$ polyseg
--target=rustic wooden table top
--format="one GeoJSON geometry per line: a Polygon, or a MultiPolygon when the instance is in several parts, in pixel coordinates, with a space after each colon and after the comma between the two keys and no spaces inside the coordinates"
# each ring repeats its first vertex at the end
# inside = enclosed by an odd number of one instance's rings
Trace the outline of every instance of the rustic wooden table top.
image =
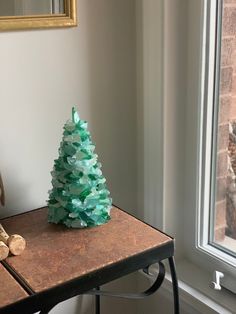
{"type": "Polygon", "coordinates": [[[3,307],[7,305],[15,302],[28,296],[28,295],[25,291],[18,283],[8,272],[0,263],[0,282],[1,287],[0,292],[0,307],[3,307]]]}
{"type": "Polygon", "coordinates": [[[43,290],[96,270],[152,248],[173,240],[166,235],[156,230],[117,208],[113,207],[111,214],[112,218],[108,223],[98,227],[82,229],[69,229],[61,225],[51,224],[47,223],[47,208],[37,210],[21,215],[6,219],[2,222],[8,233],[17,233],[22,235],[27,241],[27,247],[23,254],[19,256],[11,256],[5,261],[22,276],[31,288],[36,292],[43,290]]]}
{"type": "MultiPolygon", "coordinates": [[[[24,283],[34,295],[39,293],[40,295],[59,287],[66,282],[76,282],[89,288],[88,283],[93,276],[98,280],[91,283],[99,281],[100,277],[116,272],[122,273],[122,275],[138,269],[138,266],[149,266],[144,264],[145,258],[150,255],[149,252],[153,252],[156,258],[157,253],[160,248],[165,247],[159,260],[169,257],[173,255],[173,239],[165,234],[155,229],[114,206],[111,211],[111,220],[107,223],[101,226],[91,228],[79,229],[69,229],[62,225],[49,224],[47,221],[47,207],[0,220],[9,234],[16,233],[20,234],[26,239],[27,247],[21,256],[10,256],[4,261],[4,265],[14,272],[24,283]],[[136,269],[132,264],[139,260],[140,255],[142,262],[138,263],[136,269]],[[121,269],[127,267],[127,271],[121,269]],[[100,272],[105,269],[106,271],[100,272]]],[[[14,302],[14,298],[12,300],[7,300],[7,294],[0,291],[0,308],[9,302],[14,302]]],[[[19,287],[19,297],[24,297],[24,291],[19,287]]],[[[16,282],[10,283],[10,279],[8,284],[15,284],[17,290],[18,286],[16,282]]],[[[105,283],[106,279],[98,283],[100,284],[105,283]]],[[[111,280],[119,277],[114,275],[111,280]]],[[[4,270],[4,276],[8,275],[4,270]]],[[[57,289],[57,294],[61,292],[57,289]]],[[[153,261],[149,258],[148,262],[153,261]]]]}

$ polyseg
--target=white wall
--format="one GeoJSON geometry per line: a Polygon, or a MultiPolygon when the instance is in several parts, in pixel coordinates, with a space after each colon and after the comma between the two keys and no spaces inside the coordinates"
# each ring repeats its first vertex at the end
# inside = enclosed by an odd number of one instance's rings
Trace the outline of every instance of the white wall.
{"type": "Polygon", "coordinates": [[[11,215],[18,211],[27,210],[45,205],[47,197],[47,192],[50,187],[50,171],[56,158],[64,122],[70,117],[72,105],[77,104],[81,117],[88,120],[93,140],[96,144],[98,154],[103,165],[103,169],[115,204],[130,210],[136,208],[136,140],[135,49],[135,0],[105,0],[93,1],[79,0],[78,5],[79,26],[71,29],[41,30],[10,32],[0,33],[0,130],[0,167],[5,185],[6,195],[6,209],[0,209],[0,215],[11,215]]]}
{"type": "MultiPolygon", "coordinates": [[[[188,16],[187,12],[188,0],[137,0],[137,47],[138,117],[138,123],[142,126],[139,130],[139,175],[138,185],[140,198],[139,203],[140,213],[150,223],[165,231],[176,238],[176,255],[181,256],[183,248],[183,218],[184,214],[183,210],[185,193],[184,189],[185,151],[185,135],[186,86],[187,56],[187,26],[188,16]]],[[[173,313],[173,302],[172,291],[162,288],[160,292],[145,300],[140,305],[138,313],[173,313]]],[[[138,282],[140,289],[146,280],[141,277],[138,282]]],[[[189,313],[184,308],[181,299],[181,313],[189,313]]]]}
{"type": "MultiPolygon", "coordinates": [[[[0,33],[0,165],[6,191],[6,208],[0,208],[0,216],[12,215],[16,213],[45,205],[50,184],[50,173],[61,140],[63,123],[70,117],[72,105],[77,104],[81,117],[88,121],[93,140],[96,144],[97,152],[103,165],[103,170],[115,204],[130,211],[136,208],[137,203],[136,178],[137,169],[136,158],[136,100],[135,0],[78,0],[79,26],[71,29],[37,30],[0,33]]],[[[58,306],[54,311],[71,314],[82,305],[75,300],[58,306]]],[[[132,300],[122,305],[126,313],[132,313],[132,300]]],[[[83,313],[88,313],[92,303],[88,299],[83,304],[83,313]]],[[[119,302],[112,299],[109,308],[115,308],[119,311],[119,302]]],[[[128,281],[131,286],[133,281],[128,281]]]]}
{"type": "Polygon", "coordinates": [[[182,229],[184,197],[184,172],[185,162],[184,158],[185,148],[185,120],[186,98],[187,20],[187,14],[188,0],[137,0],[137,14],[136,18],[137,28],[137,86],[138,122],[139,126],[138,131],[138,166],[139,209],[139,213],[150,223],[177,237],[177,245],[178,253],[182,249],[178,244],[182,238],[182,229]]]}
{"type": "MultiPolygon", "coordinates": [[[[182,236],[182,230],[184,194],[184,171],[185,163],[184,159],[185,145],[186,74],[187,42],[187,14],[188,0],[136,0],[137,8],[136,14],[137,42],[137,97],[138,137],[138,201],[139,215],[151,224],[171,234],[181,240],[182,236]]],[[[177,250],[181,253],[181,249],[177,242],[177,250]]]]}
{"type": "Polygon", "coordinates": [[[136,43],[137,51],[137,113],[138,127],[137,131],[138,139],[138,151],[137,155],[138,161],[138,212],[141,217],[151,224],[155,225],[162,229],[163,223],[162,207],[163,203],[163,74],[163,47],[162,43],[163,39],[163,19],[162,15],[163,9],[163,1],[159,0],[136,0],[136,29],[137,39],[136,43]]]}

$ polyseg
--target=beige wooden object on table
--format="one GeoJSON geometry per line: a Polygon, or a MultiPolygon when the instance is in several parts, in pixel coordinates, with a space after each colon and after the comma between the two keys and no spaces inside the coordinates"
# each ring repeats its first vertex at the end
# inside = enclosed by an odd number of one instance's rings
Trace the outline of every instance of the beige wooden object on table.
{"type": "MultiPolygon", "coordinates": [[[[0,261],[3,260],[8,257],[9,252],[9,248],[8,247],[4,242],[5,241],[0,241],[0,261]]],[[[0,174],[0,205],[4,206],[5,204],[5,196],[3,183],[1,175],[1,172],[0,174]]]]}
{"type": "MultiPolygon", "coordinates": [[[[25,249],[26,243],[25,239],[21,236],[17,234],[14,234],[9,236],[0,223],[0,260],[6,259],[7,255],[8,257],[9,251],[14,255],[20,255],[24,250],[25,249]]],[[[5,195],[3,181],[0,172],[0,203],[3,207],[5,204],[5,195]]]]}
{"type": "Polygon", "coordinates": [[[7,245],[2,241],[0,241],[0,261],[1,261],[7,258],[9,254],[9,249],[7,245]]]}
{"type": "Polygon", "coordinates": [[[4,242],[9,248],[10,252],[14,255],[20,255],[24,250],[26,246],[26,242],[24,238],[21,236],[17,234],[14,234],[9,236],[6,232],[1,224],[0,225],[0,241],[4,242]]]}

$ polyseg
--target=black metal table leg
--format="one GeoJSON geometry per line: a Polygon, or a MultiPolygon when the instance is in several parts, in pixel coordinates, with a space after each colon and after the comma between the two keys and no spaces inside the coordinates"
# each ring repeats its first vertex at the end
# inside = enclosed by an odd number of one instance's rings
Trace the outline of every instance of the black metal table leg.
{"type": "MultiPolygon", "coordinates": [[[[100,314],[100,295],[95,295],[95,314],[100,314]]],[[[94,290],[99,291],[100,289],[100,287],[98,287],[94,290]]]]}
{"type": "Polygon", "coordinates": [[[172,280],[173,293],[174,299],[174,312],[175,314],[179,314],[179,299],[178,282],[176,272],[174,257],[173,256],[169,258],[168,257],[170,268],[170,269],[172,280]]]}

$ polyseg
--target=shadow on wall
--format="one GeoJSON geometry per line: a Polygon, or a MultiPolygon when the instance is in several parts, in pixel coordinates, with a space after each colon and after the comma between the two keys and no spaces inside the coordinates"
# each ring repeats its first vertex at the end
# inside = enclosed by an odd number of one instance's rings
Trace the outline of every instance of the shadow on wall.
{"type": "Polygon", "coordinates": [[[85,15],[86,20],[82,23],[86,23],[87,33],[88,68],[89,100],[91,116],[91,121],[89,121],[92,137],[96,145],[98,155],[103,167],[103,171],[113,198],[113,203],[126,209],[131,210],[136,208],[137,186],[137,161],[136,150],[137,144],[136,123],[137,119],[136,106],[136,60],[135,55],[136,51],[135,42],[135,1],[117,0],[107,1],[103,0],[101,1],[92,1],[86,2],[85,15]],[[101,19],[104,15],[105,19],[101,19]]]}

